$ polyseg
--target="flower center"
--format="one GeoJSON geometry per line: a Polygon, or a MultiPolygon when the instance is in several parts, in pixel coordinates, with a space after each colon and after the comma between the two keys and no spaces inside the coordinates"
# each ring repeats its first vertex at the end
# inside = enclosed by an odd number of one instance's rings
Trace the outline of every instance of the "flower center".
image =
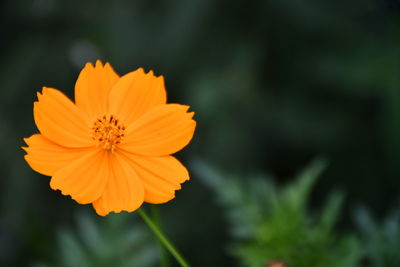
{"type": "Polygon", "coordinates": [[[105,115],[102,117],[97,119],[94,123],[92,128],[92,138],[97,144],[97,146],[102,146],[106,150],[113,152],[115,148],[122,140],[124,136],[125,126],[121,125],[117,119],[112,115],[109,116],[105,115]]]}

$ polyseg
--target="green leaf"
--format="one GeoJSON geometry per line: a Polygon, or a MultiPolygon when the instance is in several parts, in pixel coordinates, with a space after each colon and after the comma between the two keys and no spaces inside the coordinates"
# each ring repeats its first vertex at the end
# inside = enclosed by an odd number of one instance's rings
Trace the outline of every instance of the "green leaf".
{"type": "Polygon", "coordinates": [[[343,194],[337,191],[329,195],[321,210],[310,212],[307,203],[314,185],[320,175],[327,165],[325,159],[317,159],[296,176],[294,180],[282,187],[277,187],[271,177],[259,176],[242,178],[216,171],[203,162],[197,161],[195,171],[210,188],[215,191],[218,201],[224,208],[227,220],[230,225],[232,241],[228,247],[230,253],[237,257],[243,266],[264,266],[275,260],[284,261],[288,266],[305,267],[349,267],[356,266],[362,256],[359,241],[354,235],[335,232],[335,224],[339,218],[341,205],[343,200],[343,194]]]}

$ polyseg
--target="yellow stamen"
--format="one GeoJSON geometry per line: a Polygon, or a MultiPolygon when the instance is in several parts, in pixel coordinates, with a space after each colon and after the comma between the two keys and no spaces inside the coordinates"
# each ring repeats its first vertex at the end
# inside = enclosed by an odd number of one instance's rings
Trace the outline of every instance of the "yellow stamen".
{"type": "Polygon", "coordinates": [[[92,128],[92,139],[96,142],[98,146],[102,146],[105,150],[113,152],[115,148],[122,140],[124,136],[125,126],[121,125],[117,119],[112,115],[109,116],[105,115],[102,117],[97,119],[94,123],[92,128]]]}

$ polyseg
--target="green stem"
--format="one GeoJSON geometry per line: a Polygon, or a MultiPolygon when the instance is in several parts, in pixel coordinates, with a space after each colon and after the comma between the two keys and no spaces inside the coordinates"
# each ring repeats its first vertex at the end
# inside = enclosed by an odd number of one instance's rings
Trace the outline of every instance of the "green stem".
{"type": "MultiPolygon", "coordinates": [[[[159,212],[158,207],[157,205],[151,205],[150,208],[151,218],[152,218],[154,223],[157,225],[160,231],[163,231],[163,226],[162,228],[161,220],[159,212]]],[[[157,238],[157,242],[160,254],[160,259],[161,267],[169,267],[168,255],[162,243],[157,238]]]]}
{"type": "Polygon", "coordinates": [[[160,230],[157,226],[148,216],[142,209],[139,209],[138,212],[139,214],[145,222],[153,232],[159,240],[165,247],[174,257],[177,261],[182,267],[189,267],[189,265],[185,260],[183,257],[166,237],[160,230]]]}

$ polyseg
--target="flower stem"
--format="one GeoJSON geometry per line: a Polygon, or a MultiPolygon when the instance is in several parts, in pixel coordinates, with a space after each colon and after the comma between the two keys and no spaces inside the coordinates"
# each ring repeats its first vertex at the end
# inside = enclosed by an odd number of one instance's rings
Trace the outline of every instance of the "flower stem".
{"type": "MultiPolygon", "coordinates": [[[[169,263],[168,256],[167,252],[162,243],[157,238],[157,242],[160,254],[160,261],[161,267],[169,267],[169,263]]],[[[161,217],[157,205],[151,205],[150,208],[151,217],[153,220],[153,221],[158,227],[160,231],[163,231],[163,229],[161,221],[161,217]]]]}
{"type": "Polygon", "coordinates": [[[149,217],[144,211],[143,209],[139,209],[138,212],[139,214],[145,222],[153,232],[159,240],[165,247],[174,257],[177,261],[182,267],[189,267],[189,265],[183,257],[172,244],[161,231],[158,227],[149,217]]]}

